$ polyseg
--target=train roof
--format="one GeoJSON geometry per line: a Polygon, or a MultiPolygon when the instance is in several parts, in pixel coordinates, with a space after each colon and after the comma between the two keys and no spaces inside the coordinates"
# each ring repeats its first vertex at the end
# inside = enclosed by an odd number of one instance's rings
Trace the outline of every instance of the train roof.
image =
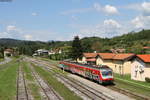
{"type": "Polygon", "coordinates": [[[106,65],[102,65],[98,66],[100,67],[91,65],[85,64],[83,64],[75,62],[71,62],[65,61],[65,62],[73,64],[75,64],[85,67],[94,69],[98,70],[105,69],[112,69],[106,65]]]}

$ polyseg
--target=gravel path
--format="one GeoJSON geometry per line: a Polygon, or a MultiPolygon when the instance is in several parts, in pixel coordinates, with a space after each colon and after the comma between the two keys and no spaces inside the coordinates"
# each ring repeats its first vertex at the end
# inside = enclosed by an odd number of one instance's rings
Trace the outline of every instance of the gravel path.
{"type": "Polygon", "coordinates": [[[15,99],[20,100],[31,100],[28,98],[27,87],[26,89],[26,84],[23,71],[22,70],[22,66],[19,66],[18,74],[17,85],[17,98],[15,99]]]}
{"type": "Polygon", "coordinates": [[[88,85],[88,86],[93,88],[104,93],[106,95],[108,95],[114,97],[115,100],[136,100],[125,95],[120,93],[107,88],[98,84],[83,78],[76,75],[70,74],[67,76],[70,77],[76,80],[78,80],[78,81],[83,83],[83,84],[87,83],[85,84],[88,85]]]}
{"type": "MultiPolygon", "coordinates": [[[[115,91],[107,88],[94,82],[88,80],[83,78],[76,75],[70,74],[68,74],[68,77],[73,78],[71,79],[77,80],[77,81],[82,83],[86,85],[85,86],[91,87],[90,88],[98,91],[101,92],[109,97],[112,97],[116,100],[136,100],[130,97],[115,91]]],[[[65,84],[66,86],[76,93],[79,93],[80,96],[82,97],[86,100],[88,98],[85,98],[85,95],[81,95],[81,93],[78,92],[77,89],[70,86],[64,83],[66,82],[62,81],[59,77],[58,80],[65,84]]],[[[34,59],[35,60],[31,59],[34,61],[38,64],[41,64],[42,66],[46,64],[43,63],[42,65],[42,61],[38,61],[38,62],[34,59]]],[[[52,67],[50,64],[48,65],[52,67]]]]}
{"type": "Polygon", "coordinates": [[[0,62],[0,65],[5,64],[11,61],[12,59],[7,57],[3,60],[5,61],[0,62]]]}
{"type": "Polygon", "coordinates": [[[53,88],[48,85],[38,74],[34,69],[32,65],[31,68],[31,69],[35,78],[43,90],[48,99],[49,100],[62,100],[64,99],[57,94],[59,93],[55,93],[57,92],[53,90],[53,88]]]}

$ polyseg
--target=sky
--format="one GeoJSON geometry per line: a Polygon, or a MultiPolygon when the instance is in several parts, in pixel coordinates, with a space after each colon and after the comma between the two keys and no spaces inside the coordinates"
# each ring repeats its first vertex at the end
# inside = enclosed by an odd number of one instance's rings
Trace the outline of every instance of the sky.
{"type": "Polygon", "coordinates": [[[74,36],[78,35],[81,38],[85,37],[96,36],[104,38],[106,37],[110,38],[116,36],[123,35],[121,34],[126,34],[133,31],[139,31],[143,29],[150,29],[150,0],[0,0],[0,38],[9,38],[25,40],[34,40],[32,41],[38,40],[42,41],[57,40],[65,41],[66,40],[72,40],[74,36]]]}

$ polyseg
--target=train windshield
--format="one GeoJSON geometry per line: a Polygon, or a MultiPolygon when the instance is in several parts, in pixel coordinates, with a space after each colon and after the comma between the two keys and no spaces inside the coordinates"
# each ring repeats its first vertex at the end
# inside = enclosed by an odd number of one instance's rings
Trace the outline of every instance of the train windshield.
{"type": "Polygon", "coordinates": [[[112,71],[110,70],[102,70],[102,74],[104,77],[107,76],[112,76],[112,71]]]}

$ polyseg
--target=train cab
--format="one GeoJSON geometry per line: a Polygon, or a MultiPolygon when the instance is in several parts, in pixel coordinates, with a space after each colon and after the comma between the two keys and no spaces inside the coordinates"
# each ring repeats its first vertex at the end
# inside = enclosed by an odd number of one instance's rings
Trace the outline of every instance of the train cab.
{"type": "Polygon", "coordinates": [[[102,82],[105,83],[113,83],[113,78],[114,80],[113,76],[113,72],[112,69],[107,66],[104,65],[104,66],[100,68],[100,73],[102,77],[102,82]]]}

